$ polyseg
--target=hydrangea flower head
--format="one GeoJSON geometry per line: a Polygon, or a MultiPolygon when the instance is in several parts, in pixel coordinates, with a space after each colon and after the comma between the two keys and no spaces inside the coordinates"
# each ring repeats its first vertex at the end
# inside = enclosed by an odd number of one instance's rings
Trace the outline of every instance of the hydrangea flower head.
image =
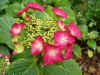
{"type": "MultiPolygon", "coordinates": [[[[12,25],[10,32],[13,37],[13,43],[16,43],[15,48],[13,54],[14,55],[16,55],[16,51],[18,53],[23,53],[21,52],[26,51],[26,49],[30,50],[30,54],[37,57],[36,60],[37,61],[41,61],[45,65],[54,64],[56,62],[61,62],[65,60],[71,59],[72,57],[72,50],[73,50],[72,46],[75,42],[75,37],[81,37],[81,33],[80,31],[72,21],[67,27],[63,20],[59,20],[59,19],[56,20],[48,16],[47,14],[43,13],[45,11],[43,6],[37,3],[29,2],[25,5],[27,7],[17,12],[18,17],[16,23],[12,25]],[[26,11],[30,10],[34,11],[34,13],[32,15],[26,11]],[[37,15],[38,14],[44,15],[42,17],[37,15]],[[22,16],[24,13],[24,17],[22,16]],[[61,52],[64,51],[64,53],[61,52]],[[40,59],[41,59],[42,57],[42,61],[40,59]],[[38,10],[36,11],[33,10],[38,10]]],[[[63,10],[59,8],[51,8],[51,10],[55,15],[60,17],[64,19],[67,18],[67,13],[63,10]]]]}

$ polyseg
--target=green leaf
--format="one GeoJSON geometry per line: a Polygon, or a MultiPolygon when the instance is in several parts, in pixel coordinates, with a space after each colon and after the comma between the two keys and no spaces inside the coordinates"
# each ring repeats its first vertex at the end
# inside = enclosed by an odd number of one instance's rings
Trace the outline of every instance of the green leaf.
{"type": "Polygon", "coordinates": [[[8,0],[0,0],[0,10],[4,9],[8,7],[7,2],[8,4],[8,0]]]}
{"type": "Polygon", "coordinates": [[[45,12],[41,13],[40,11],[36,11],[34,12],[37,19],[38,18],[43,19],[47,18],[52,19],[52,17],[45,12]]]}
{"type": "Polygon", "coordinates": [[[1,17],[0,18],[0,43],[2,43],[6,44],[11,48],[13,49],[14,47],[12,42],[11,41],[11,36],[9,32],[11,26],[15,21],[15,19],[6,15],[1,17]]]}
{"type": "Polygon", "coordinates": [[[80,25],[79,27],[81,31],[81,32],[86,33],[88,32],[88,26],[86,25],[80,25]]]}
{"type": "Polygon", "coordinates": [[[94,40],[88,40],[87,43],[88,47],[93,48],[91,49],[96,50],[96,41],[94,40]]]}
{"type": "Polygon", "coordinates": [[[92,39],[96,39],[99,35],[100,34],[96,31],[91,31],[89,34],[89,38],[92,39]]]}
{"type": "Polygon", "coordinates": [[[91,24],[87,25],[92,28],[94,26],[96,26],[96,21],[92,20],[93,21],[89,23],[91,24]]]}
{"type": "Polygon", "coordinates": [[[86,25],[80,25],[79,28],[82,33],[82,39],[84,40],[88,39],[88,26],[86,25]]]}
{"type": "Polygon", "coordinates": [[[25,48],[25,51],[22,53],[16,54],[18,55],[13,55],[11,61],[14,61],[19,59],[21,58],[25,59],[23,58],[27,59],[31,59],[29,60],[34,59],[35,56],[32,56],[31,52],[30,54],[30,49],[25,48]]]}
{"type": "Polygon", "coordinates": [[[77,23],[75,16],[75,15],[74,11],[70,8],[69,9],[66,5],[65,7],[58,7],[64,10],[67,14],[67,18],[65,19],[65,23],[68,24],[73,21],[76,23],[77,23]]]}
{"type": "Polygon", "coordinates": [[[57,16],[53,13],[52,8],[54,7],[50,6],[47,6],[45,10],[45,11],[48,15],[54,19],[57,19],[57,16]]]}
{"type": "Polygon", "coordinates": [[[20,3],[16,2],[17,3],[14,3],[8,6],[8,9],[7,7],[6,11],[9,16],[16,16],[16,12],[17,12],[22,9],[22,7],[20,3]]]}
{"type": "Polygon", "coordinates": [[[70,2],[68,1],[70,0],[53,0],[53,5],[54,3],[56,7],[60,6],[65,7],[66,6],[68,8],[72,7],[71,6],[70,2]]]}
{"type": "MultiPolygon", "coordinates": [[[[53,0],[43,0],[43,3],[46,4],[51,4],[53,0]]],[[[42,1],[40,0],[39,0],[40,2],[42,1]]]]}
{"type": "Polygon", "coordinates": [[[5,72],[4,71],[8,68],[7,60],[3,57],[1,57],[0,60],[0,75],[1,75],[1,71],[5,72]]]}
{"type": "Polygon", "coordinates": [[[52,64],[54,65],[45,66],[43,69],[43,75],[82,75],[81,71],[77,63],[72,59],[70,60],[65,61],[64,60],[63,65],[58,65],[52,64]]]}
{"type": "Polygon", "coordinates": [[[38,0],[22,0],[22,3],[23,5],[29,2],[36,2],[38,0]]]}
{"type": "Polygon", "coordinates": [[[77,56],[81,56],[82,54],[82,52],[80,46],[78,44],[74,44],[74,48],[73,53],[77,56]]]}
{"type": "Polygon", "coordinates": [[[17,75],[39,75],[39,70],[35,63],[34,62],[34,61],[26,59],[20,59],[18,60],[17,60],[11,64],[6,72],[6,74],[4,75],[14,75],[12,74],[17,75]]]}
{"type": "Polygon", "coordinates": [[[9,51],[9,50],[6,46],[0,45],[0,51],[3,55],[6,54],[10,54],[9,51]]]}
{"type": "Polygon", "coordinates": [[[93,51],[89,50],[88,49],[88,54],[89,58],[92,58],[93,56],[93,51]]]}
{"type": "Polygon", "coordinates": [[[65,75],[82,75],[82,73],[79,67],[79,65],[74,61],[76,60],[71,59],[69,60],[64,61],[64,68],[67,74],[65,75]]]}
{"type": "Polygon", "coordinates": [[[65,72],[63,67],[61,66],[53,65],[49,65],[51,66],[45,66],[43,69],[43,75],[65,75],[65,72]]]}

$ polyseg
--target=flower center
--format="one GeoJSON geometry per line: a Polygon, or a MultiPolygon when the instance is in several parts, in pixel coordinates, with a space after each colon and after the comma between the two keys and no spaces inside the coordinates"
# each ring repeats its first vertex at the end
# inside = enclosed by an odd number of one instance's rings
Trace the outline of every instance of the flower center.
{"type": "Polygon", "coordinates": [[[56,51],[53,49],[52,48],[49,52],[50,57],[51,56],[55,56],[56,55],[56,51]]]}
{"type": "Polygon", "coordinates": [[[14,32],[16,33],[20,33],[21,29],[22,28],[14,28],[14,32]]]}
{"type": "MultiPolygon", "coordinates": [[[[24,34],[25,36],[23,40],[24,42],[24,46],[28,47],[29,49],[31,46],[31,42],[35,40],[35,38],[39,35],[43,37],[44,41],[45,42],[49,42],[47,43],[53,42],[54,35],[54,31],[55,32],[59,30],[59,28],[56,23],[57,22],[52,19],[45,18],[41,19],[36,18],[36,16],[34,15],[29,17],[33,18],[32,19],[30,22],[26,22],[26,26],[25,24],[23,31],[24,29],[24,34]]],[[[40,44],[39,46],[41,47],[40,44]]]]}
{"type": "Polygon", "coordinates": [[[67,36],[66,38],[63,34],[63,36],[61,36],[60,42],[63,43],[67,41],[67,36]]]}
{"type": "Polygon", "coordinates": [[[34,46],[35,48],[39,48],[41,51],[42,49],[43,48],[41,43],[40,43],[38,40],[34,46]]]}

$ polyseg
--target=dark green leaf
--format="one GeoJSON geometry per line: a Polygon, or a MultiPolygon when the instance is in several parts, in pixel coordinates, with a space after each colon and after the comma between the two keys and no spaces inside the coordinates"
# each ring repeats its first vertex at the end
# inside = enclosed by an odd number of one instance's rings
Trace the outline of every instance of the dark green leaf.
{"type": "Polygon", "coordinates": [[[63,65],[55,65],[53,64],[54,65],[45,66],[43,69],[43,75],[82,75],[82,74],[77,63],[73,60],[72,59],[70,60],[65,61],[64,60],[63,65]]]}
{"type": "Polygon", "coordinates": [[[61,66],[53,65],[49,65],[51,66],[45,66],[43,69],[43,75],[66,75],[66,74],[63,67],[61,66]]]}
{"type": "Polygon", "coordinates": [[[71,59],[69,60],[64,61],[64,68],[66,72],[66,75],[82,75],[82,73],[79,67],[79,65],[74,61],[76,60],[71,59]]]}
{"type": "Polygon", "coordinates": [[[32,56],[30,52],[30,49],[26,49],[25,47],[25,51],[22,53],[12,56],[11,62],[12,61],[14,61],[18,59],[22,58],[25,59],[23,58],[27,59],[31,59],[30,60],[35,58],[32,58],[36,56],[32,56]]]}
{"type": "Polygon", "coordinates": [[[9,51],[9,50],[6,46],[0,45],[0,51],[3,55],[6,54],[10,54],[9,51]]]}
{"type": "Polygon", "coordinates": [[[34,62],[34,61],[26,59],[20,59],[18,60],[17,60],[11,64],[6,72],[6,74],[4,75],[14,75],[12,74],[17,75],[39,75],[39,70],[35,63],[34,62]]]}

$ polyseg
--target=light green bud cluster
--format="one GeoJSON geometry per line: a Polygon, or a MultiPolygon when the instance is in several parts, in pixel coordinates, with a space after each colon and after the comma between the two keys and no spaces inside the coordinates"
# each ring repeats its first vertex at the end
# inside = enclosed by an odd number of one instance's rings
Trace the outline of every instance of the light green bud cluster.
{"type": "Polygon", "coordinates": [[[23,39],[21,39],[21,43],[23,41],[24,46],[28,47],[29,49],[31,46],[32,40],[33,42],[38,35],[39,35],[43,37],[44,41],[49,43],[53,43],[54,39],[53,41],[54,36],[54,32],[58,30],[59,30],[58,25],[55,23],[57,22],[52,19],[47,18],[39,19],[35,17],[37,16],[33,15],[29,17],[31,17],[31,20],[30,21],[26,21],[25,24],[26,24],[23,29],[22,35],[25,35],[21,37],[23,37],[23,39]]]}

